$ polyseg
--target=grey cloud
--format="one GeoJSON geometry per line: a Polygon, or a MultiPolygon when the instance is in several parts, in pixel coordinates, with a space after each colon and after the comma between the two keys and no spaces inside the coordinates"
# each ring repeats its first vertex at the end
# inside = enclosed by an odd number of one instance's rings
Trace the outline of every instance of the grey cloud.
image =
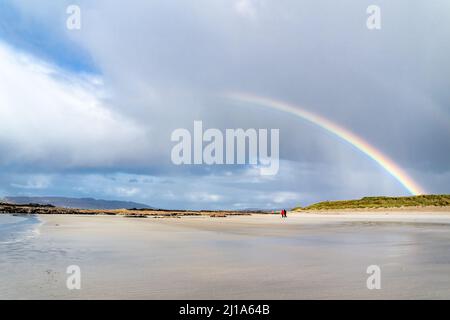
{"type": "MultiPolygon", "coordinates": [[[[236,1],[154,2],[94,1],[79,1],[83,11],[83,27],[79,33],[56,28],[59,37],[88,52],[97,64],[109,98],[103,102],[107,108],[144,128],[146,133],[144,140],[136,140],[132,157],[111,163],[112,170],[140,173],[151,170],[154,175],[179,177],[180,191],[194,182],[201,195],[208,190],[223,197],[216,205],[253,202],[261,203],[261,197],[275,187],[286,194],[300,192],[302,201],[383,193],[400,194],[404,191],[395,180],[355,149],[321,129],[289,116],[261,108],[236,106],[220,98],[222,92],[232,90],[247,91],[288,101],[323,115],[359,134],[395,160],[428,189],[446,192],[450,182],[446,173],[450,171],[450,114],[448,108],[449,97],[450,45],[449,5],[447,1],[379,1],[382,11],[382,30],[370,32],[365,26],[367,1],[258,1],[248,1],[250,7],[242,11],[237,10],[236,1]],[[228,128],[281,128],[281,155],[285,163],[298,162],[299,166],[308,165],[311,171],[295,171],[295,182],[282,175],[273,183],[260,183],[249,201],[238,199],[239,191],[254,188],[254,184],[236,184],[225,177],[215,185],[198,183],[198,179],[210,181],[212,176],[208,168],[174,168],[170,162],[170,133],[177,128],[191,128],[194,120],[203,120],[207,127],[228,128]],[[367,186],[369,178],[380,184],[367,186]],[[444,177],[436,183],[436,175],[444,177]]],[[[61,6],[49,3],[47,10],[36,10],[25,1],[19,1],[16,5],[42,23],[60,25],[62,19],[61,6]]],[[[228,168],[213,168],[211,172],[221,175],[228,168]]],[[[244,171],[239,168],[230,170],[245,179],[244,171]]],[[[105,160],[97,163],[99,167],[104,167],[105,160]]],[[[186,196],[180,203],[191,200],[186,196]]]]}

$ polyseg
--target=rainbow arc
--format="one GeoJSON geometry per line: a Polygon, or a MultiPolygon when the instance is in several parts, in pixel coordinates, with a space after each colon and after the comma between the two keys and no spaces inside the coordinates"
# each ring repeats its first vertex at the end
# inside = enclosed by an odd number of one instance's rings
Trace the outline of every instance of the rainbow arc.
{"type": "Polygon", "coordinates": [[[391,175],[413,195],[417,195],[426,194],[425,190],[416,182],[396,163],[386,155],[359,136],[347,129],[337,124],[322,116],[306,110],[297,106],[281,101],[265,97],[258,96],[246,93],[236,92],[226,94],[226,97],[235,101],[257,105],[277,110],[294,115],[322,128],[335,135],[352,145],[368,156],[372,159],[391,175]]]}

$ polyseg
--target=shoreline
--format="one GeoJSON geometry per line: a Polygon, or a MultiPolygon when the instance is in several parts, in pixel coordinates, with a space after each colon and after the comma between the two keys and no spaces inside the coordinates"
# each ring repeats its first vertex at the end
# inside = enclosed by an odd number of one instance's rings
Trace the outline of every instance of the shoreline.
{"type": "MultiPolygon", "coordinates": [[[[238,211],[216,210],[177,210],[155,209],[87,209],[65,208],[57,207],[50,205],[37,205],[33,204],[25,205],[20,205],[4,203],[0,203],[0,214],[11,214],[19,215],[23,214],[50,215],[82,215],[91,216],[96,215],[103,216],[122,216],[130,218],[171,218],[194,217],[204,216],[214,218],[223,218],[232,216],[271,215],[280,215],[278,211],[271,212],[267,211],[238,211]]],[[[393,214],[420,215],[443,215],[450,214],[450,206],[405,206],[403,207],[369,208],[328,209],[296,209],[288,211],[288,215],[360,215],[364,214],[371,215],[389,215],[393,214]]]]}
{"type": "MultiPolygon", "coordinates": [[[[280,213],[245,213],[223,212],[185,212],[181,213],[169,211],[167,212],[147,212],[139,214],[133,214],[125,213],[120,210],[117,212],[103,212],[84,210],[81,212],[68,213],[64,212],[53,213],[31,212],[0,212],[0,215],[25,216],[52,217],[50,216],[79,217],[112,217],[132,219],[136,220],[147,219],[156,220],[160,219],[179,220],[197,218],[212,218],[212,220],[221,220],[233,218],[256,217],[261,218],[268,217],[272,217],[276,218],[280,217],[280,213]]],[[[323,210],[287,211],[288,217],[287,221],[291,218],[297,217],[304,218],[329,218],[333,217],[352,218],[399,217],[441,217],[450,216],[450,208],[442,209],[432,209],[428,208],[423,210],[417,209],[409,210],[405,209],[399,210],[388,210],[384,209],[378,210],[363,210],[359,209],[337,210],[323,210]]]]}
{"type": "Polygon", "coordinates": [[[18,205],[14,204],[0,203],[0,214],[19,214],[56,215],[95,215],[118,216],[122,216],[138,218],[153,217],[157,218],[166,217],[206,216],[214,217],[237,216],[247,216],[253,214],[271,214],[271,213],[260,211],[237,211],[215,210],[176,210],[154,209],[87,209],[67,208],[57,207],[50,205],[36,205],[32,204],[26,205],[18,205]]]}
{"type": "Polygon", "coordinates": [[[288,213],[288,217],[284,219],[280,216],[276,214],[264,214],[234,215],[215,218],[205,215],[176,217],[168,216],[164,217],[150,216],[146,219],[137,219],[133,217],[122,215],[82,214],[38,214],[34,215],[40,220],[39,229],[52,224],[58,225],[58,221],[82,220],[86,221],[105,222],[112,221],[125,224],[132,223],[136,225],[156,224],[167,225],[172,224],[182,227],[197,224],[201,227],[204,225],[217,225],[232,232],[231,226],[235,224],[242,226],[266,227],[270,225],[276,228],[286,226],[312,226],[317,225],[318,229],[324,224],[342,224],[355,222],[358,223],[419,223],[435,223],[450,224],[450,211],[434,213],[415,211],[417,212],[359,212],[319,213],[288,213]]]}

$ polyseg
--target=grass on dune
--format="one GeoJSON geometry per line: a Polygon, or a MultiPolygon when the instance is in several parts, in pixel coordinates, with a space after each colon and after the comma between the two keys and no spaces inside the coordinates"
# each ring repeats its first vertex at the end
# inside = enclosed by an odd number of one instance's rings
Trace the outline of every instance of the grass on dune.
{"type": "Polygon", "coordinates": [[[418,196],[398,197],[366,197],[356,200],[327,201],[314,204],[303,208],[299,207],[293,209],[294,211],[307,210],[322,210],[345,209],[359,209],[382,208],[389,208],[410,207],[414,206],[419,207],[436,206],[440,207],[445,206],[450,206],[450,195],[422,195],[418,196]]]}

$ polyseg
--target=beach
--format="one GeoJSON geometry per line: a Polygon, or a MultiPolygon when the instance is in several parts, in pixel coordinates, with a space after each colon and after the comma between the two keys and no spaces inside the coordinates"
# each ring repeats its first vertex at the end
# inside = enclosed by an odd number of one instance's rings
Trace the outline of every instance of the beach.
{"type": "Polygon", "coordinates": [[[420,299],[450,299],[450,211],[378,212],[300,213],[288,213],[288,219],[283,219],[278,215],[231,216],[223,218],[212,218],[207,216],[174,218],[129,218],[121,216],[39,215],[33,225],[35,232],[19,241],[1,243],[0,249],[0,299],[420,299]],[[81,290],[69,290],[66,285],[67,266],[78,265],[81,271],[81,290]],[[381,271],[381,290],[369,290],[366,285],[367,268],[372,265],[379,266],[381,271]]]}

